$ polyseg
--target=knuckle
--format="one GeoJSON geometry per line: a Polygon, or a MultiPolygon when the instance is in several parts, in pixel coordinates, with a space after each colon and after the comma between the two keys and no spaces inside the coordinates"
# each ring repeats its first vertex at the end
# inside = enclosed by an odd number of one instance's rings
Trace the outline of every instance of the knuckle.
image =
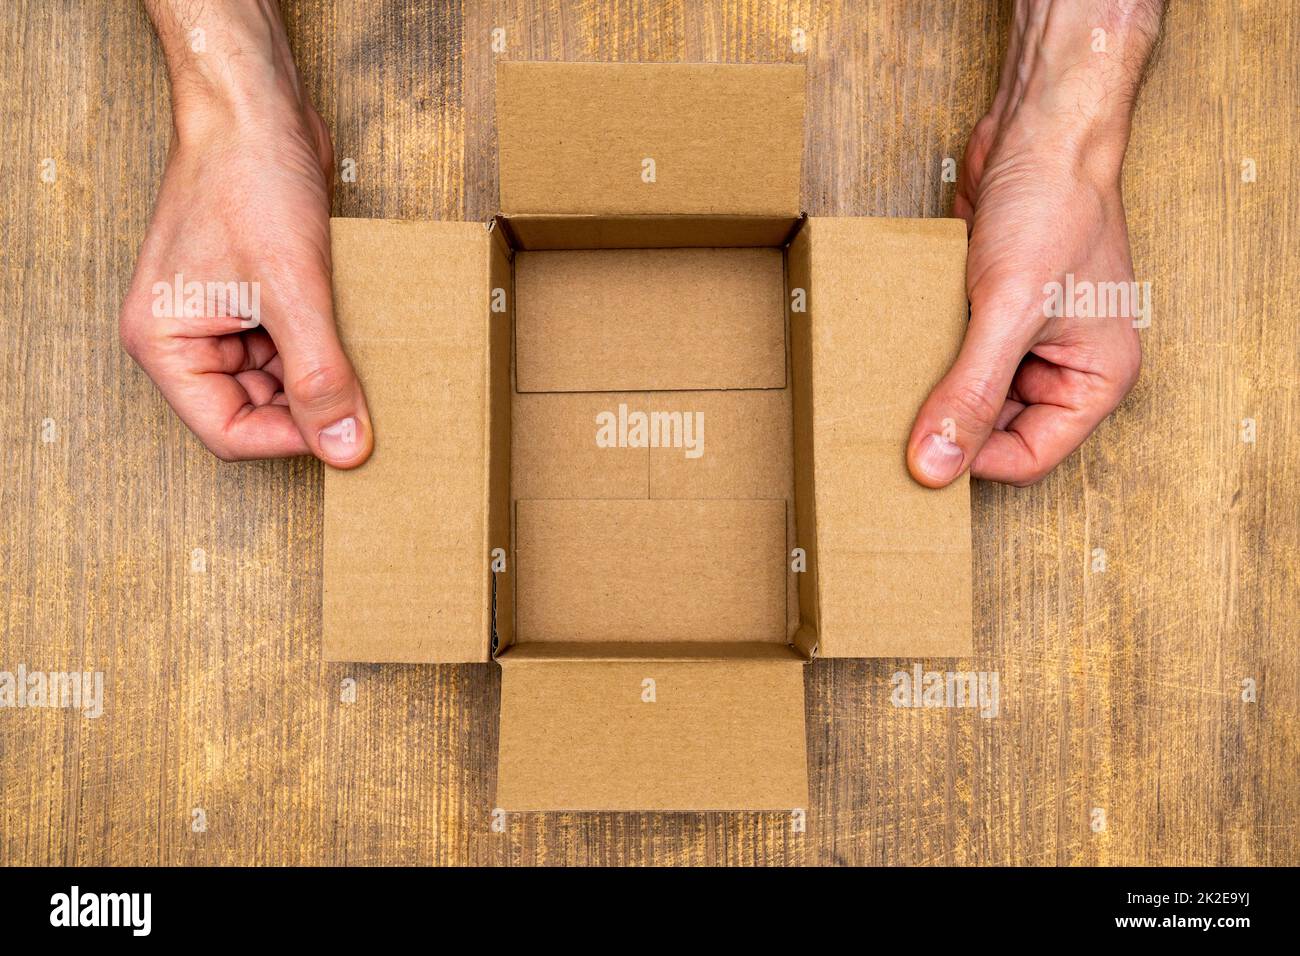
{"type": "Polygon", "coordinates": [[[953,389],[949,396],[949,401],[953,409],[961,419],[969,423],[987,424],[995,421],[1003,403],[1004,396],[1000,395],[994,385],[986,380],[968,380],[953,389]]]}
{"type": "Polygon", "coordinates": [[[289,388],[289,394],[298,401],[315,408],[330,408],[341,404],[351,396],[351,378],[345,369],[338,366],[316,366],[294,379],[289,388]]]}
{"type": "Polygon", "coordinates": [[[1139,349],[1134,349],[1126,355],[1119,378],[1117,401],[1119,401],[1133,389],[1139,380],[1141,369],[1141,353],[1139,349]]]}
{"type": "Polygon", "coordinates": [[[242,457],[235,448],[222,437],[208,437],[203,439],[204,446],[217,458],[222,462],[229,463],[240,461],[242,457]]]}
{"type": "Polygon", "coordinates": [[[119,339],[123,348],[135,361],[140,362],[146,351],[147,343],[146,327],[141,314],[139,305],[129,296],[124,301],[118,315],[118,327],[119,339]]]}

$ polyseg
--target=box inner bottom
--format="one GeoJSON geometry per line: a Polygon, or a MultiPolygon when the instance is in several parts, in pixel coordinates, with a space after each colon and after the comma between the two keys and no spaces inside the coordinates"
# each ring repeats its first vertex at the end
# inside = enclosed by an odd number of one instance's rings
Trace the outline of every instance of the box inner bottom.
{"type": "Polygon", "coordinates": [[[792,407],[787,347],[783,252],[778,249],[739,248],[517,252],[515,259],[515,326],[511,485],[516,579],[516,643],[787,643],[798,624],[797,588],[789,557],[794,546],[792,407]]]}

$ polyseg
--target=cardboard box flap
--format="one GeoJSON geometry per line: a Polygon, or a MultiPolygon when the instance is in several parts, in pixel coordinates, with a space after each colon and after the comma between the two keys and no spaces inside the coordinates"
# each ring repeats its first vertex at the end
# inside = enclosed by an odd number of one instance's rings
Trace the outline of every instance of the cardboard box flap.
{"type": "Polygon", "coordinates": [[[804,67],[796,64],[679,64],[502,62],[497,69],[497,126],[501,208],[505,214],[665,214],[797,216],[800,210],[801,163],[804,137],[804,67]]]}
{"type": "Polygon", "coordinates": [[[791,345],[795,379],[796,481],[799,497],[799,544],[808,550],[810,573],[801,583],[800,604],[806,622],[816,626],[820,655],[834,657],[963,656],[972,652],[970,487],[966,475],[944,490],[928,490],[912,480],[905,464],[906,445],[917,409],[957,355],[968,319],[965,286],[966,230],[958,219],[810,219],[791,245],[789,263],[791,288],[807,288],[807,312],[791,314],[791,345]]]}
{"type": "Polygon", "coordinates": [[[698,661],[636,660],[575,661],[518,655],[519,647],[502,657],[501,719],[497,805],[509,811],[572,810],[644,811],[789,810],[808,806],[802,662],[795,655],[698,661]]]}
{"type": "MultiPolygon", "coordinates": [[[[378,439],[371,460],[354,471],[325,470],[323,605],[324,656],[327,660],[418,663],[487,661],[490,655],[494,593],[489,557],[492,539],[508,548],[509,374],[509,316],[490,312],[490,285],[509,282],[507,252],[482,224],[334,219],[331,228],[336,317],[343,342],[364,384],[378,439]]],[[[512,616],[512,587],[498,579],[494,598],[505,622],[512,616]]]]}

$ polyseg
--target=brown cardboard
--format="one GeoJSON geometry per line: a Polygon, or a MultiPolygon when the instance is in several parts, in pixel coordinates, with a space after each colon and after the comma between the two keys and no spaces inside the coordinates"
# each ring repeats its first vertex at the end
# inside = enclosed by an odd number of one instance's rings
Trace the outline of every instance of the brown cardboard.
{"type": "Polygon", "coordinates": [[[642,407],[663,413],[697,416],[703,425],[702,454],[692,458],[676,447],[657,447],[649,450],[649,496],[653,498],[776,498],[793,501],[791,392],[786,388],[719,391],[656,392],[645,395],[642,407]]]}
{"type": "Polygon", "coordinates": [[[480,224],[335,219],[331,225],[336,314],[343,343],[367,389],[368,404],[379,439],[369,462],[354,471],[325,470],[323,625],[325,659],[407,662],[487,661],[491,630],[490,536],[502,542],[508,476],[508,404],[504,366],[508,315],[491,324],[487,298],[492,271],[504,282],[493,237],[480,224]]]}
{"type": "Polygon", "coordinates": [[[801,664],[813,656],[958,656],[972,652],[969,483],[935,493],[911,482],[903,456],[914,412],[957,352],[966,321],[964,226],[949,220],[801,219],[798,204],[803,68],[584,64],[503,64],[499,81],[502,211],[490,227],[335,220],[333,245],[338,326],[366,387],[378,437],[372,461],[354,472],[326,471],[324,622],[326,659],[413,662],[499,659],[503,672],[497,805],[513,810],[790,809],[807,805],[801,664]],[[600,417],[623,408],[669,424],[702,415],[699,451],[601,440],[600,417]],[[638,180],[644,143],[656,157],[656,182],[638,180]]]}
{"type": "MultiPolygon", "coordinates": [[[[512,451],[513,373],[512,350],[515,296],[511,250],[500,229],[489,223],[490,246],[487,313],[489,353],[488,382],[489,397],[488,418],[488,554],[491,571],[491,651],[508,645],[513,639],[515,585],[512,562],[496,560],[507,555],[511,546],[511,476],[514,470],[511,459],[512,451]]],[[[473,324],[481,323],[484,312],[467,314],[466,319],[473,324]]]]}
{"type": "Polygon", "coordinates": [[[550,810],[788,810],[807,806],[807,776],[802,661],[785,648],[773,646],[784,657],[680,661],[558,661],[517,656],[517,649],[503,656],[497,805],[509,811],[550,810]]]}
{"type": "MultiPolygon", "coordinates": [[[[690,458],[674,447],[658,447],[649,450],[649,493],[651,498],[777,498],[787,502],[787,556],[798,546],[795,521],[791,389],[779,389],[650,393],[644,405],[657,411],[702,416],[704,453],[690,458]]],[[[799,627],[798,573],[787,572],[787,630],[792,635],[799,627]]]]}
{"type": "Polygon", "coordinates": [[[519,391],[596,391],[713,388],[781,388],[785,382],[782,254],[778,249],[744,248],[736,249],[645,249],[521,252],[514,257],[519,306],[516,317],[516,378],[519,391]]]}
{"type": "Polygon", "coordinates": [[[801,220],[793,217],[709,216],[614,216],[515,215],[499,219],[511,238],[512,248],[522,251],[591,249],[783,247],[801,220]]]}
{"type": "Polygon", "coordinates": [[[513,395],[512,499],[516,500],[558,498],[581,499],[612,498],[616,499],[649,498],[650,468],[648,447],[600,447],[596,440],[598,414],[616,411],[621,404],[633,412],[645,410],[646,393],[517,393],[513,395]]]}
{"type": "Polygon", "coordinates": [[[581,63],[500,62],[497,71],[497,126],[501,208],[505,214],[675,214],[777,216],[798,216],[803,144],[804,70],[800,65],[581,63]],[[654,160],[654,182],[647,182],[645,160],[654,160]]]}
{"type": "Polygon", "coordinates": [[[754,660],[770,660],[808,662],[792,645],[772,642],[741,642],[692,640],[675,642],[663,641],[629,642],[558,641],[516,643],[502,652],[498,659],[509,653],[512,662],[531,660],[581,662],[612,661],[665,661],[674,662],[754,660]]]}
{"type": "Polygon", "coordinates": [[[526,500],[516,502],[515,539],[517,590],[517,635],[519,642],[596,642],[786,641],[786,588],[784,559],[786,504],[784,500],[526,500]]]}
{"type": "Polygon", "coordinates": [[[972,653],[969,483],[965,475],[944,490],[925,489],[913,482],[906,469],[905,448],[917,408],[957,355],[966,320],[964,224],[956,220],[812,219],[790,247],[791,286],[806,282],[808,312],[791,316],[796,438],[795,446],[799,544],[815,554],[811,575],[801,582],[800,606],[825,656],[960,656],[972,653]]]}
{"type": "Polygon", "coordinates": [[[804,572],[797,574],[799,622],[794,634],[794,644],[811,657],[817,653],[821,626],[819,561],[813,435],[812,327],[808,311],[808,296],[812,294],[811,231],[805,221],[804,227],[792,240],[786,251],[786,281],[789,311],[788,337],[791,381],[795,536],[804,559],[804,572]],[[803,289],[804,301],[796,305],[795,298],[803,289]]]}

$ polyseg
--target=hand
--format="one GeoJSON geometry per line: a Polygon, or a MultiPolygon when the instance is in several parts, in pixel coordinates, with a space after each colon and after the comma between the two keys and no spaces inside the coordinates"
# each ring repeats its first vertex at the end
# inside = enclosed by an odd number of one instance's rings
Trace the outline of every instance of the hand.
{"type": "Polygon", "coordinates": [[[972,476],[1022,486],[1039,481],[1075,450],[1124,397],[1138,379],[1141,351],[1134,320],[1149,316],[1149,297],[1134,279],[1120,186],[1120,169],[1128,138],[1131,104],[1159,22],[1131,9],[1118,20],[1110,0],[1074,1],[1062,11],[1046,2],[1019,4],[1008,62],[993,109],[976,126],[966,149],[954,210],[971,228],[966,277],[972,315],[958,359],[921,407],[909,440],[908,465],[918,483],[942,488],[969,468],[972,476]],[[1107,24],[1109,49],[1098,53],[1094,29],[1107,24]],[[1092,308],[1077,297],[1092,293],[1092,308]]]}
{"type": "Polygon", "coordinates": [[[364,394],[337,336],[332,309],[329,213],[333,161],[329,133],[301,88],[274,4],[238,3],[200,6],[204,50],[190,50],[195,25],[177,13],[196,6],[158,1],[149,6],[166,50],[172,83],[175,133],[157,203],[119,319],[124,347],[154,381],[178,415],[214,454],[226,461],[313,454],[335,467],[355,467],[368,457],[374,442],[364,394]]]}

